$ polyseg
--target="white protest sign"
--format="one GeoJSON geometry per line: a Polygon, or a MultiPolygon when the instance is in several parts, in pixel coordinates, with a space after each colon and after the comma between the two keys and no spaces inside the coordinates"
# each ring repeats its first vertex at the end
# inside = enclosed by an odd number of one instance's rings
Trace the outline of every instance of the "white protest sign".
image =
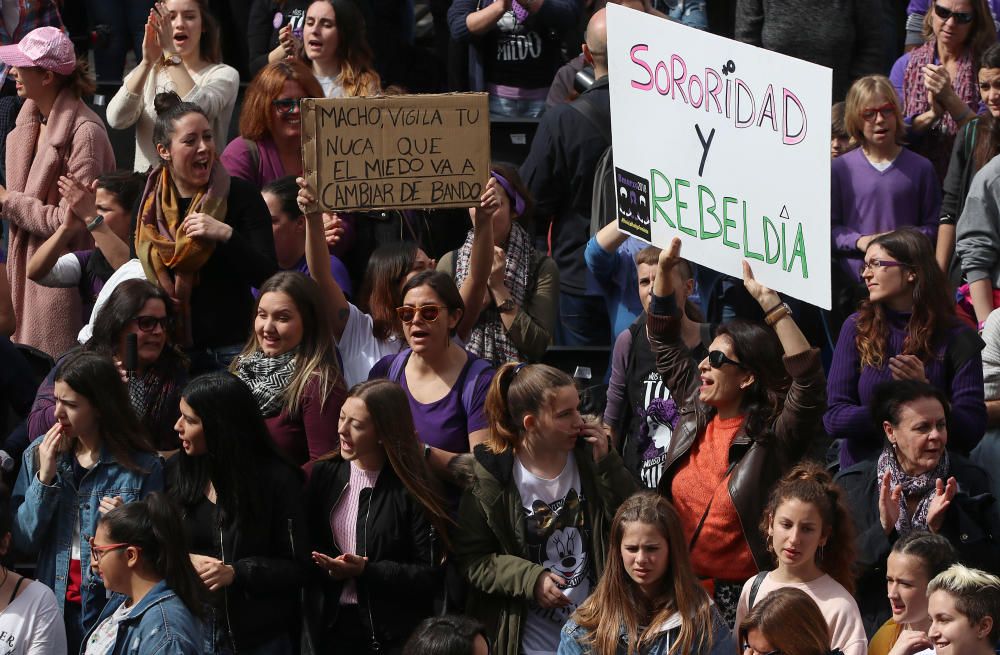
{"type": "Polygon", "coordinates": [[[749,261],[756,278],[769,287],[829,310],[831,302],[830,257],[830,151],[831,69],[720,37],[610,3],[607,8],[610,94],[619,224],[621,229],[663,248],[675,236],[682,239],[684,258],[742,279],[741,261],[749,261]]]}

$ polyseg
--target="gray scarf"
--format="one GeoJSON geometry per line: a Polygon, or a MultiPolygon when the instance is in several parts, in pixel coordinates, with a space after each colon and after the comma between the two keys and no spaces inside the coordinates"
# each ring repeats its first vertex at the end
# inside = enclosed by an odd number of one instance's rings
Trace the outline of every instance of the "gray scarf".
{"type": "Polygon", "coordinates": [[[268,418],[279,414],[283,407],[283,396],[295,372],[297,349],[271,358],[259,351],[240,357],[237,362],[235,373],[250,389],[263,417],[268,418]]]}

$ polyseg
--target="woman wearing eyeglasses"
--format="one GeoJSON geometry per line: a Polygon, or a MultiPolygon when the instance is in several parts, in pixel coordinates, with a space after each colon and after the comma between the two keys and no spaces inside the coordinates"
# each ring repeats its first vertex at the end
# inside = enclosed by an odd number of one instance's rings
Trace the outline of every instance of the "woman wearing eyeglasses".
{"type": "Polygon", "coordinates": [[[736,627],[739,648],[744,655],[842,655],[839,650],[830,651],[830,629],[817,604],[810,596],[800,589],[785,587],[772,592],[758,602],[744,620],[736,627]]]}
{"type": "Polygon", "coordinates": [[[323,97],[322,88],[308,67],[296,59],[286,59],[267,65],[256,75],[247,89],[239,120],[239,136],[229,143],[219,159],[231,175],[245,179],[259,189],[279,178],[289,175],[299,176],[302,172],[300,101],[304,98],[323,97]]]}
{"type": "Polygon", "coordinates": [[[744,262],[744,285],[765,313],[766,326],[738,319],[720,326],[705,359],[695,364],[681,335],[681,314],[676,299],[671,272],[680,260],[680,240],[675,238],[660,254],[647,321],[650,342],[657,359],[657,370],[678,406],[678,417],[670,444],[665,449],[658,491],[672,501],[678,512],[692,555],[692,564],[697,575],[713,582],[715,602],[731,625],[743,582],[759,571],[769,569],[772,561],[763,535],[755,528],[764,512],[769,488],[804,455],[808,446],[819,432],[826,387],[818,350],[811,347],[778,294],[757,282],[744,262]]]}
{"type": "Polygon", "coordinates": [[[112,593],[97,623],[84,640],[82,655],[108,655],[126,652],[136,655],[155,655],[166,653],[177,655],[199,655],[204,652],[204,628],[200,619],[205,608],[201,583],[185,548],[184,527],[178,510],[166,495],[157,492],[140,501],[115,508],[102,516],[90,541],[90,569],[104,581],[106,589],[112,593]]]}
{"type": "Polygon", "coordinates": [[[839,260],[841,277],[837,303],[844,316],[853,312],[861,295],[858,269],[869,243],[880,234],[906,226],[915,226],[933,241],[937,231],[941,201],[940,185],[930,161],[902,146],[905,136],[905,126],[899,100],[889,80],[882,76],[868,76],[855,81],[846,99],[845,126],[853,145],[860,146],[833,160],[831,183],[831,222],[833,254],[839,260]]]}
{"type": "Polygon", "coordinates": [[[840,332],[829,373],[828,400],[824,423],[827,432],[833,439],[841,439],[840,464],[844,468],[878,453],[882,445],[882,436],[872,423],[869,408],[876,386],[891,380],[908,379],[928,382],[944,392],[951,405],[952,448],[966,454],[980,441],[986,428],[981,343],[974,331],[957,319],[944,275],[936,264],[933,247],[924,235],[913,229],[902,229],[882,235],[869,242],[859,271],[869,292],[858,311],[847,318],[840,332]]]}
{"type": "Polygon", "coordinates": [[[37,558],[36,578],[54,590],[66,625],[69,652],[78,652],[83,634],[93,626],[107,599],[102,579],[91,571],[89,542],[101,514],[121,504],[133,502],[163,488],[163,470],[129,404],[129,399],[118,370],[111,359],[96,353],[82,352],[73,354],[61,363],[55,376],[56,425],[35,440],[25,452],[12,496],[14,513],[13,544],[17,552],[37,558]]]}
{"type": "Polygon", "coordinates": [[[924,44],[900,57],[892,67],[890,78],[903,102],[903,114],[908,127],[907,139],[914,151],[929,158],[934,165],[939,179],[944,179],[956,134],[963,125],[975,117],[981,106],[976,75],[982,54],[997,41],[997,32],[987,0],[932,0],[923,20],[924,44]]]}
{"type": "Polygon", "coordinates": [[[272,276],[262,285],[253,314],[253,330],[244,349],[233,362],[230,370],[250,387],[273,441],[295,464],[303,465],[337,448],[337,423],[346,393],[319,288],[313,280],[298,272],[286,271],[272,276]]]}
{"type": "MultiPolygon", "coordinates": [[[[126,383],[130,404],[158,451],[172,451],[178,448],[177,434],[173,429],[180,392],[187,380],[187,361],[170,338],[174,317],[173,306],[164,292],[145,280],[132,279],[121,283],[112,293],[95,318],[93,334],[82,349],[112,357],[126,383]],[[135,338],[135,362],[130,361],[129,342],[135,338]]],[[[40,385],[28,421],[29,434],[37,435],[44,434],[56,423],[56,398],[54,389],[57,366],[40,385]]]]}

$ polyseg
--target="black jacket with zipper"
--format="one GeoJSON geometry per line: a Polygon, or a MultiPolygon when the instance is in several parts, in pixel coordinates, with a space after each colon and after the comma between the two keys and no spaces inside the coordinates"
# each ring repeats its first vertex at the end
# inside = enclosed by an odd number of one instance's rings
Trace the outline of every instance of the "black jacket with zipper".
{"type": "MultiPolygon", "coordinates": [[[[294,635],[298,625],[299,594],[310,559],[308,539],[303,510],[301,472],[282,462],[270,462],[261,472],[260,488],[265,491],[259,513],[239,527],[234,523],[216,525],[215,530],[220,538],[220,558],[235,569],[234,582],[215,596],[217,616],[234,641],[237,651],[256,646],[283,635],[294,635]]],[[[177,455],[167,462],[168,488],[178,473],[177,455]]],[[[181,504],[185,524],[190,525],[194,518],[190,508],[181,504]]]]}
{"type": "MultiPolygon", "coordinates": [[[[374,487],[361,492],[357,514],[356,553],[368,558],[364,571],[356,580],[360,616],[366,631],[383,651],[391,651],[402,646],[418,623],[433,614],[433,601],[440,590],[443,577],[437,537],[422,505],[412,496],[391,466],[387,464],[380,473],[374,487]]],[[[346,490],[350,477],[350,464],[338,457],[315,464],[306,489],[306,507],[309,529],[314,550],[335,557],[342,554],[333,537],[331,518],[334,508],[346,490]]],[[[336,623],[343,581],[334,580],[314,565],[305,606],[306,624],[318,652],[331,652],[331,627],[336,623]]]]}

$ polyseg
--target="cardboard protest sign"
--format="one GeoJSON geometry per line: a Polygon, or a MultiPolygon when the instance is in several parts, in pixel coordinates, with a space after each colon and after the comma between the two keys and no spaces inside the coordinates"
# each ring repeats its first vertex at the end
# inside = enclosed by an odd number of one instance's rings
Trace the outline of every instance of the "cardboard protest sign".
{"type": "Polygon", "coordinates": [[[683,240],[683,257],[741,279],[741,261],[749,260],[755,276],[769,287],[824,308],[830,308],[830,149],[831,69],[693,29],[617,5],[607,5],[610,96],[619,228],[663,248],[675,235],[683,240]]]}
{"type": "Polygon", "coordinates": [[[490,173],[489,115],[486,94],[410,95],[368,98],[305,99],[302,104],[304,174],[323,209],[333,211],[358,211],[394,208],[467,207],[477,205],[490,173]]]}

